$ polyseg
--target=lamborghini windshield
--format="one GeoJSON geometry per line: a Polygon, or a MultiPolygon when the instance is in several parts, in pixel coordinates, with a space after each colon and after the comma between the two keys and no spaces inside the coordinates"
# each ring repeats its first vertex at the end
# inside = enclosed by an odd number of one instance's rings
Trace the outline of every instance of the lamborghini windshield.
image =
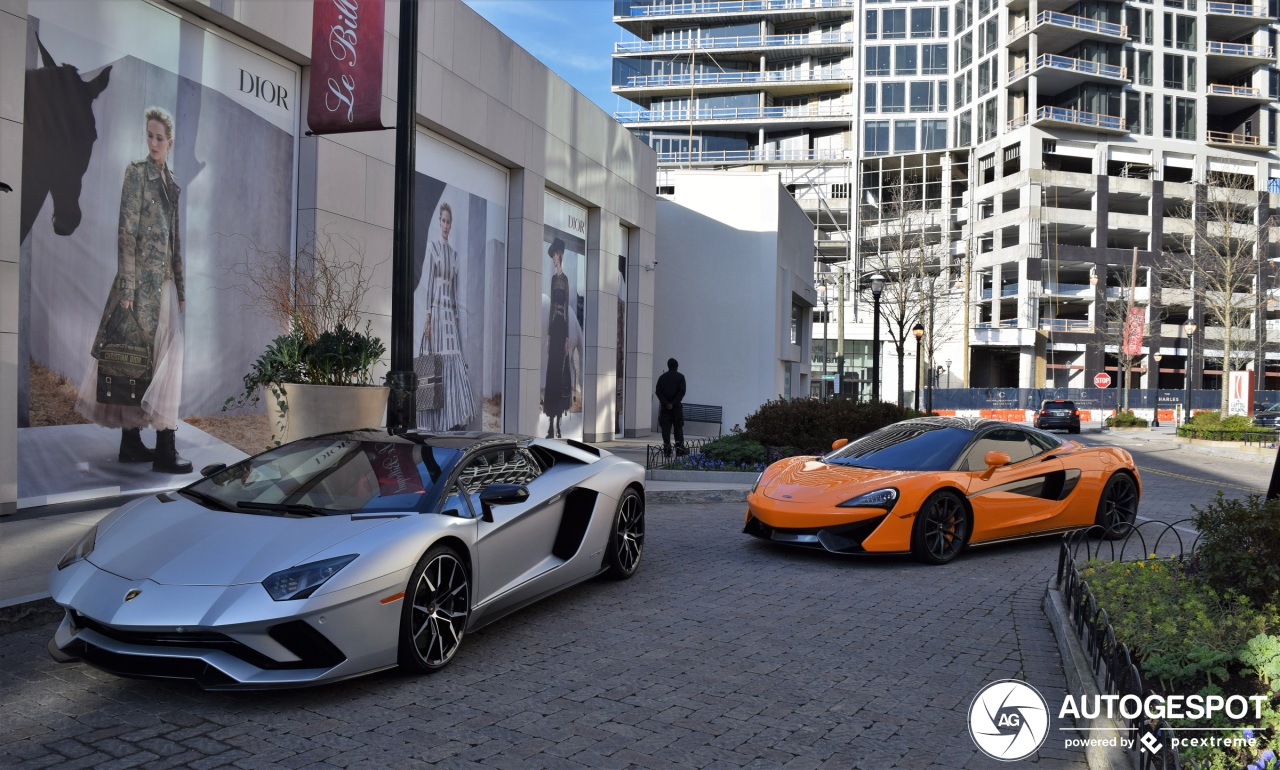
{"type": "Polygon", "coordinates": [[[212,508],[258,514],[306,517],[353,513],[414,512],[425,510],[439,495],[440,489],[461,453],[460,449],[404,442],[367,433],[330,435],[293,442],[245,460],[184,489],[182,493],[212,508]]]}
{"type": "Polygon", "coordinates": [[[887,470],[918,471],[945,471],[952,467],[960,453],[975,434],[971,431],[961,427],[921,421],[904,421],[887,426],[857,439],[824,457],[825,462],[836,465],[887,470]]]}

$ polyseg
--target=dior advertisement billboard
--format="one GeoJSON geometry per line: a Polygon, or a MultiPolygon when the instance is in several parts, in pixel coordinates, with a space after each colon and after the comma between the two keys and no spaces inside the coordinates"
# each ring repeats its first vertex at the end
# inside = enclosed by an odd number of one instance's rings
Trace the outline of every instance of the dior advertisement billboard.
{"type": "Polygon", "coordinates": [[[196,426],[202,419],[220,415],[225,400],[243,390],[242,377],[269,341],[282,332],[235,290],[237,265],[292,253],[299,68],[206,28],[201,21],[149,3],[82,0],[30,0],[26,55],[20,278],[19,507],[173,487],[191,470],[174,445],[192,462],[232,461],[244,454],[196,426]]]}
{"type": "Polygon", "coordinates": [[[443,140],[421,132],[417,136],[416,156],[419,170],[415,180],[414,315],[417,343],[413,366],[418,376],[417,427],[427,430],[502,430],[502,404],[506,266],[507,172],[443,140]]]}
{"type": "Polygon", "coordinates": [[[544,251],[547,260],[543,272],[542,321],[543,354],[541,358],[541,408],[537,431],[540,436],[583,439],[583,367],[586,278],[586,208],[546,191],[544,205],[544,251]]]}

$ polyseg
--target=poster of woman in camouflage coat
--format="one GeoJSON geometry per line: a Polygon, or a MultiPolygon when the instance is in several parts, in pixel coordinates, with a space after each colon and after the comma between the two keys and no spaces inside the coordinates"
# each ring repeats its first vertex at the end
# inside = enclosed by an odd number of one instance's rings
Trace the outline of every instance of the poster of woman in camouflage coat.
{"type": "Polygon", "coordinates": [[[147,157],[130,163],[126,169],[120,201],[117,272],[92,346],[93,362],[80,389],[76,407],[83,416],[102,426],[121,428],[120,462],[152,462],[153,470],[168,473],[190,473],[192,465],[177,454],[175,440],[181,391],[185,289],[178,202],[180,189],[166,161],[174,141],[174,120],[165,109],[149,106],[144,115],[147,157]],[[98,371],[104,345],[123,342],[140,344],[150,348],[151,380],[138,405],[101,402],[98,371]],[[140,434],[141,427],[151,427],[157,430],[157,444],[154,451],[143,444],[140,434]],[[120,339],[122,324],[114,320],[121,310],[131,315],[129,339],[120,339]]]}

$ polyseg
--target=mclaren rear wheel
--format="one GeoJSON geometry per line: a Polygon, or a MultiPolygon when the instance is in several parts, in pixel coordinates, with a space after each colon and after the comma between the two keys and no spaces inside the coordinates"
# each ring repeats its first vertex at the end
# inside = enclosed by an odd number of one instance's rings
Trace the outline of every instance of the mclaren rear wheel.
{"type": "Polygon", "coordinates": [[[929,497],[916,515],[911,537],[911,551],[914,558],[926,564],[939,565],[951,562],[965,547],[970,537],[971,527],[969,513],[961,497],[953,491],[940,490],[929,497]]]}
{"type": "Polygon", "coordinates": [[[1103,538],[1113,540],[1129,535],[1136,521],[1139,496],[1137,485],[1133,478],[1126,472],[1120,471],[1113,474],[1108,480],[1100,497],[1095,523],[1103,529],[1103,538]]]}
{"type": "Polygon", "coordinates": [[[427,552],[413,572],[406,590],[402,613],[398,663],[405,668],[422,673],[430,673],[447,666],[461,646],[470,611],[470,576],[464,563],[451,548],[437,545],[427,552]]]}
{"type": "Polygon", "coordinates": [[[644,550],[645,526],[644,500],[636,490],[628,488],[621,497],[614,519],[606,554],[607,575],[615,579],[627,579],[637,572],[644,550]]]}

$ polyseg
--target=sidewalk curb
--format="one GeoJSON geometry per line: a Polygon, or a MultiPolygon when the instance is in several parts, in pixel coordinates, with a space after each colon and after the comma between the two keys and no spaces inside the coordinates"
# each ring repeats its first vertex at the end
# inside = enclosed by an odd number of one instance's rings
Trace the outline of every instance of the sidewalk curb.
{"type": "Polygon", "coordinates": [[[654,490],[646,491],[646,502],[651,503],[671,504],[704,503],[745,502],[748,492],[744,489],[703,490],[654,490]]]}
{"type": "MultiPolygon", "coordinates": [[[[1082,697],[1094,697],[1100,695],[1092,666],[1078,638],[1073,632],[1071,620],[1061,593],[1054,587],[1051,580],[1044,597],[1042,608],[1051,625],[1062,659],[1062,663],[1067,685],[1067,693],[1082,697]]],[[[1132,770],[1136,767],[1128,752],[1118,746],[1089,745],[1085,749],[1085,757],[1090,770],[1132,770]]],[[[1086,726],[1091,728],[1090,735],[1105,739],[1118,739],[1126,730],[1110,719],[1100,717],[1089,721],[1086,726]]]]}
{"type": "Polygon", "coordinates": [[[47,596],[18,601],[0,608],[0,636],[11,633],[25,630],[60,621],[64,614],[63,609],[47,596]]]}

